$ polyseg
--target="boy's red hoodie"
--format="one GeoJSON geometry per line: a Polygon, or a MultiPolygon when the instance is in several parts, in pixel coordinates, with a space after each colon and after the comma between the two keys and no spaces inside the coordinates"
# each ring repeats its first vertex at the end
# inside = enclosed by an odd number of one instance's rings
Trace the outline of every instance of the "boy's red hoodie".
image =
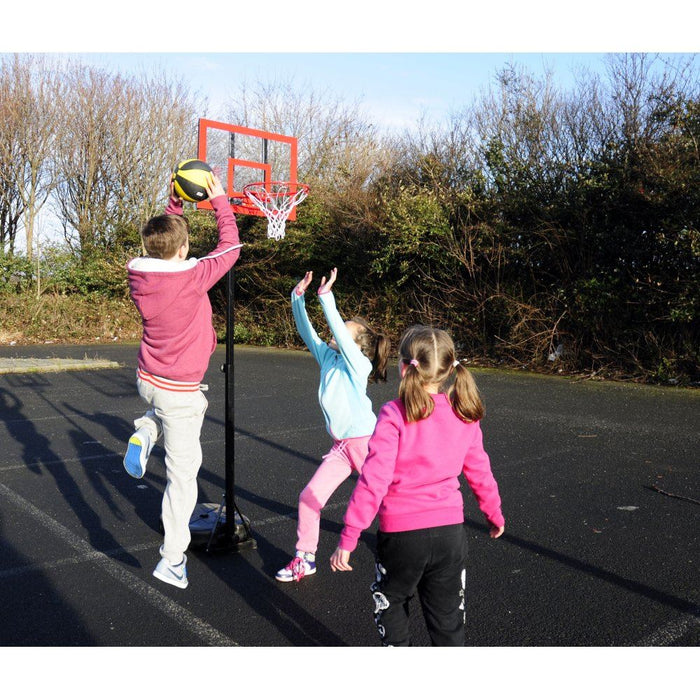
{"type": "MultiPolygon", "coordinates": [[[[130,294],[143,320],[143,333],[138,356],[138,368],[154,375],[181,382],[201,382],[207,369],[210,358],[216,347],[216,335],[212,323],[212,310],[207,291],[234,265],[240,254],[239,236],[235,218],[226,196],[222,195],[211,200],[219,232],[219,243],[211,253],[201,259],[191,258],[185,261],[169,261],[147,257],[133,258],[127,265],[130,294]]],[[[182,203],[172,197],[164,213],[182,215],[182,203]]]]}

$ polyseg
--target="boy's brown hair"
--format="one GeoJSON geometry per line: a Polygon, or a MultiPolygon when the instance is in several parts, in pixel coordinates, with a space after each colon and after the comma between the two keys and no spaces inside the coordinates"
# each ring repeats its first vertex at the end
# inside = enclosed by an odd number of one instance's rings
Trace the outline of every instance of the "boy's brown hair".
{"type": "Polygon", "coordinates": [[[173,214],[163,214],[150,219],[143,228],[141,234],[143,245],[146,252],[151,258],[168,259],[174,257],[181,246],[186,244],[188,240],[189,228],[185,217],[173,214]]]}

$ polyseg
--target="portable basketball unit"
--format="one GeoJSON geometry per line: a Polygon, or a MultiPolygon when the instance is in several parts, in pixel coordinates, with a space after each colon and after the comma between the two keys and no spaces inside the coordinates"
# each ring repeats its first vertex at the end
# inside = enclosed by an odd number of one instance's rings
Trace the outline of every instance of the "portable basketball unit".
{"type": "MultiPolygon", "coordinates": [[[[285,237],[285,222],[296,220],[296,206],[308,196],[309,186],[297,182],[297,139],[286,135],[200,118],[198,130],[198,159],[205,161],[217,171],[234,213],[268,218],[268,238],[279,240],[285,237]]],[[[227,272],[226,339],[226,359],[221,368],[225,375],[225,489],[221,503],[198,503],[189,522],[193,548],[206,548],[207,552],[232,552],[256,547],[248,518],[241,513],[235,502],[234,392],[233,336],[234,332],[234,267],[227,272]]],[[[211,204],[206,200],[196,204],[198,209],[212,209],[211,204]]]]}

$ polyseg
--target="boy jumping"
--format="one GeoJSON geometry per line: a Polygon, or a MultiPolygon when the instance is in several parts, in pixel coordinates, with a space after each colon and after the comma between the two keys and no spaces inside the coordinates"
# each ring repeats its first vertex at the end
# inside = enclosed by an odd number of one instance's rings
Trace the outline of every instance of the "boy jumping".
{"type": "Polygon", "coordinates": [[[152,574],[160,580],[183,589],[188,585],[185,552],[190,542],[189,521],[197,501],[197,474],[202,462],[200,432],[208,403],[202,391],[201,383],[216,345],[216,335],[212,323],[212,310],[207,292],[237,262],[241,246],[235,218],[219,179],[212,173],[206,188],[216,218],[219,234],[218,245],[210,254],[200,259],[187,257],[189,250],[188,224],[183,215],[182,200],[175,196],[171,185],[169,202],[164,214],[150,219],[141,234],[146,256],[130,260],[127,266],[130,295],[142,318],[143,332],[138,356],[137,387],[139,394],[150,407],[144,415],[134,421],[136,430],[129,440],[124,460],[124,468],[133,478],[142,478],[153,446],[162,433],[164,446],[167,482],[162,501],[162,519],[165,535],[160,551],[161,559],[152,574]]]}

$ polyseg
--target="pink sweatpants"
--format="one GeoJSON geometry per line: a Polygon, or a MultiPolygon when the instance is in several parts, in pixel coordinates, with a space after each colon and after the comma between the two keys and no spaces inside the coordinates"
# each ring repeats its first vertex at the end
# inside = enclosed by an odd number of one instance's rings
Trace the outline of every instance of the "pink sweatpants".
{"type": "Polygon", "coordinates": [[[335,441],[329,453],[325,455],[321,464],[299,497],[297,537],[296,549],[304,552],[315,553],[318,545],[320,528],[320,512],[339,485],[352,474],[353,469],[360,473],[368,451],[369,436],[335,441]]]}

